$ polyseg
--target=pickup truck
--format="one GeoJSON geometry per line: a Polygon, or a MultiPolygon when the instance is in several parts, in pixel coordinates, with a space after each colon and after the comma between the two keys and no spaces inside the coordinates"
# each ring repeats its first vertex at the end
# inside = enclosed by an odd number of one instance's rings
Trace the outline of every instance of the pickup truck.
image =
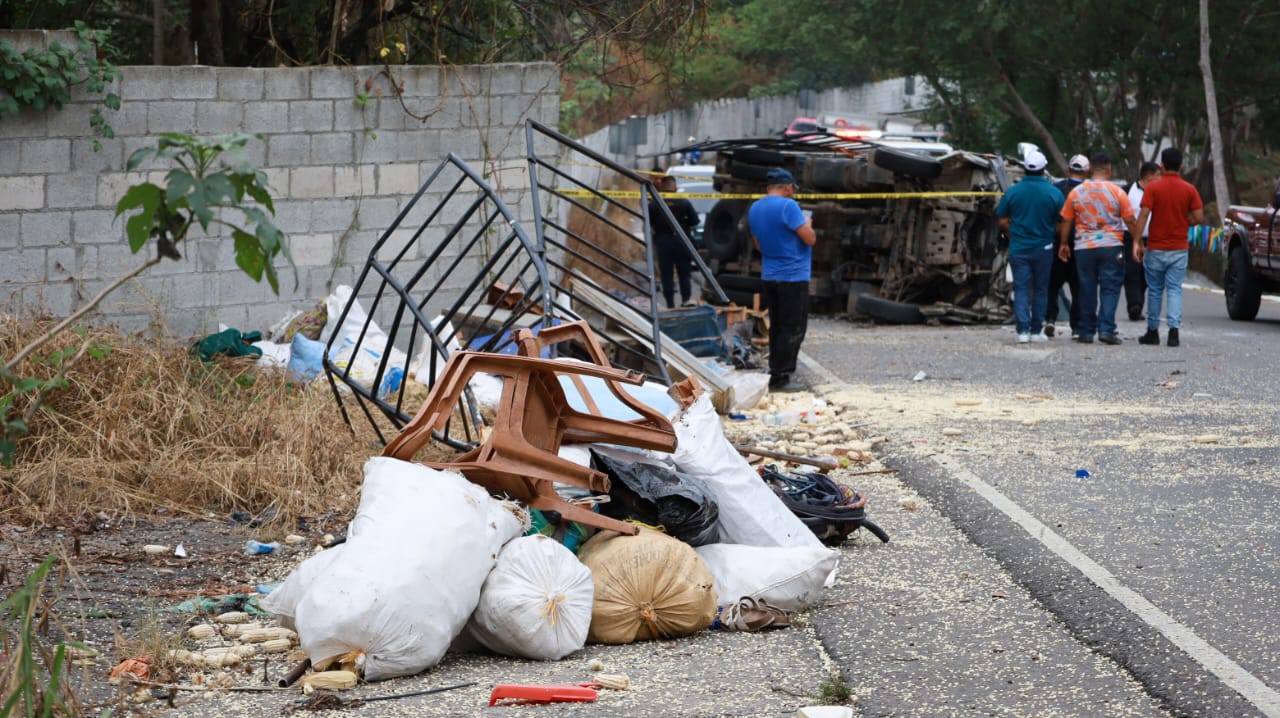
{"type": "Polygon", "coordinates": [[[1251,321],[1258,315],[1262,294],[1280,292],[1280,225],[1277,221],[1277,213],[1280,209],[1280,182],[1278,182],[1269,205],[1265,208],[1230,205],[1224,225],[1224,248],[1228,257],[1224,283],[1226,307],[1231,320],[1251,321]]]}

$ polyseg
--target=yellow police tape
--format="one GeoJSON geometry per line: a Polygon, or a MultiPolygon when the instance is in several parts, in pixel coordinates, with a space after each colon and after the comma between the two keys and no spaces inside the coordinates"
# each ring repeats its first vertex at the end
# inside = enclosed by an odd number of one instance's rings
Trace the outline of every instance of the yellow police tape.
{"type": "MultiPolygon", "coordinates": [[[[842,199],[892,199],[915,198],[927,199],[961,197],[997,197],[1003,193],[997,192],[978,192],[937,191],[933,192],[844,193],[797,193],[792,197],[797,200],[842,199]]],[[[583,198],[601,196],[618,199],[638,199],[641,195],[640,191],[622,190],[561,190],[556,193],[563,196],[583,198]]],[[[735,193],[661,193],[661,196],[691,199],[757,199],[766,196],[765,194],[735,193]]]]}

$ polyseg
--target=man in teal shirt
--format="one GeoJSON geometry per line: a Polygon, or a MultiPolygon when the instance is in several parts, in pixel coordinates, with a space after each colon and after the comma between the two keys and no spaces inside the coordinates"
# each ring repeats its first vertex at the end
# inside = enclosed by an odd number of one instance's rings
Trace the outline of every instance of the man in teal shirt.
{"type": "Polygon", "coordinates": [[[1045,313],[1048,305],[1050,277],[1053,259],[1052,250],[1055,230],[1064,201],[1062,193],[1043,176],[1048,161],[1040,150],[1030,150],[1024,158],[1026,173],[1023,179],[1004,194],[995,211],[1000,227],[1009,237],[1008,259],[1014,279],[1014,308],[1018,343],[1048,340],[1043,331],[1045,313]]]}

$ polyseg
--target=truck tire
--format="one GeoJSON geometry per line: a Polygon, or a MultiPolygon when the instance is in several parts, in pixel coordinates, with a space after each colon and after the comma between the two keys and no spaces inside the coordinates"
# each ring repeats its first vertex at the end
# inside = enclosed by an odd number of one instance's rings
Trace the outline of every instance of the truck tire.
{"type": "Polygon", "coordinates": [[[868,294],[861,294],[856,300],[856,310],[861,314],[893,324],[922,324],[925,320],[924,316],[917,305],[890,300],[868,294]]]}
{"type": "Polygon", "coordinates": [[[942,164],[935,159],[914,153],[897,151],[879,146],[875,151],[873,162],[878,166],[900,175],[922,179],[934,179],[940,176],[942,172],[942,164]]]}
{"type": "Polygon", "coordinates": [[[878,287],[872,283],[857,281],[851,281],[849,285],[847,296],[846,313],[850,319],[857,318],[863,316],[858,309],[858,302],[861,296],[878,296],[878,287]]]}
{"type": "Polygon", "coordinates": [[[767,166],[735,161],[729,165],[728,170],[730,176],[741,180],[764,182],[767,178],[768,172],[774,168],[767,166]]]}
{"type": "Polygon", "coordinates": [[[740,162],[764,165],[778,166],[782,164],[784,160],[784,154],[774,150],[770,150],[755,148],[741,148],[733,151],[732,156],[735,163],[740,162]]]}
{"type": "Polygon", "coordinates": [[[1227,310],[1230,318],[1237,321],[1251,321],[1255,319],[1259,311],[1262,293],[1259,284],[1252,274],[1248,253],[1243,247],[1237,246],[1230,251],[1224,282],[1224,292],[1227,310]]]}
{"type": "Polygon", "coordinates": [[[741,253],[746,233],[740,226],[749,203],[744,200],[723,200],[716,203],[706,217],[703,231],[702,244],[711,258],[719,260],[728,260],[736,258],[741,253]]]}

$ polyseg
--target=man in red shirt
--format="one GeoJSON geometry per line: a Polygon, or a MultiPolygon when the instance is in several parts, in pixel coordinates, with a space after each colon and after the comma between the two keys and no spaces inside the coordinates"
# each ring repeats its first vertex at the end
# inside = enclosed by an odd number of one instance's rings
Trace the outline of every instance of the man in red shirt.
{"type": "Polygon", "coordinates": [[[1148,235],[1144,242],[1134,242],[1133,257],[1143,265],[1148,287],[1147,331],[1138,341],[1145,345],[1158,345],[1160,314],[1163,295],[1167,291],[1168,300],[1166,321],[1169,330],[1167,346],[1179,347],[1182,303],[1182,282],[1186,273],[1188,257],[1188,231],[1190,225],[1204,223],[1203,203],[1195,187],[1181,178],[1179,172],[1182,161],[1181,151],[1171,147],[1161,153],[1162,176],[1145,187],[1137,226],[1148,226],[1148,235]]]}

